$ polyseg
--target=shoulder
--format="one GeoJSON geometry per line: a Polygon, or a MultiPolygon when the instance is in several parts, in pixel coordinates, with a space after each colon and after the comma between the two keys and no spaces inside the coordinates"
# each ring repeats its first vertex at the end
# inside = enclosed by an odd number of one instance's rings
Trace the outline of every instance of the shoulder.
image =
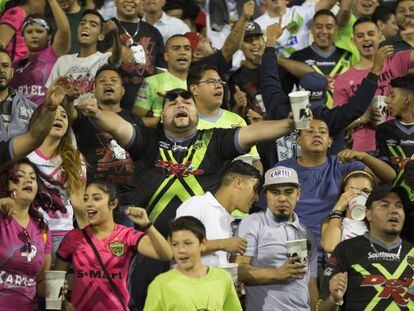
{"type": "Polygon", "coordinates": [[[175,269],[172,269],[168,271],[160,274],[155,278],[151,284],[151,287],[155,287],[153,286],[160,287],[166,287],[171,282],[173,282],[177,279],[178,273],[175,269]]]}
{"type": "Polygon", "coordinates": [[[274,165],[274,167],[279,166],[283,166],[296,169],[298,166],[296,159],[292,158],[288,158],[290,159],[283,160],[274,165]]]}
{"type": "Polygon", "coordinates": [[[154,34],[159,34],[159,30],[155,27],[147,22],[141,19],[140,22],[140,28],[141,26],[142,30],[147,30],[145,31],[152,32],[154,34]]]}
{"type": "Polygon", "coordinates": [[[223,109],[223,114],[221,118],[224,119],[229,122],[237,122],[239,126],[240,125],[246,125],[246,124],[243,118],[237,114],[233,112],[229,111],[225,109],[223,109]]]}
{"type": "Polygon", "coordinates": [[[241,222],[239,227],[243,227],[248,228],[255,224],[256,225],[263,222],[265,217],[265,211],[261,211],[249,215],[243,218],[241,222]]]}
{"type": "Polygon", "coordinates": [[[212,279],[213,278],[228,281],[232,282],[231,281],[231,279],[229,273],[223,269],[219,268],[211,267],[209,267],[209,273],[212,279]]]}

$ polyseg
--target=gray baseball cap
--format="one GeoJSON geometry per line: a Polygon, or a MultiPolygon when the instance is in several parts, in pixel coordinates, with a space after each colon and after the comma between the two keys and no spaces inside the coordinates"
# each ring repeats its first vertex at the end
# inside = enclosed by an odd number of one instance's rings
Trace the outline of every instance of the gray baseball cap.
{"type": "Polygon", "coordinates": [[[263,187],[266,187],[271,185],[280,184],[293,184],[299,187],[300,186],[297,173],[294,169],[282,166],[277,166],[266,171],[265,176],[265,181],[263,187]]]}

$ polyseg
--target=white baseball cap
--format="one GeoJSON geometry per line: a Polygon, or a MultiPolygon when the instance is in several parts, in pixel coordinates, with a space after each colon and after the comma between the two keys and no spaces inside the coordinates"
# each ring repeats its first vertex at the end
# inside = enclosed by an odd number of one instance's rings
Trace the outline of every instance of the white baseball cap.
{"type": "Polygon", "coordinates": [[[265,176],[265,181],[263,187],[267,187],[268,186],[278,184],[293,184],[299,187],[300,186],[297,173],[294,169],[285,167],[283,166],[277,166],[266,171],[265,176]]]}

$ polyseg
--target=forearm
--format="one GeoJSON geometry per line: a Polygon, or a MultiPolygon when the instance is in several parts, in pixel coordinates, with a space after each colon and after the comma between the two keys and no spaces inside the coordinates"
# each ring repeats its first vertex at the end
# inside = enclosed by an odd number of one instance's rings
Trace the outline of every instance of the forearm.
{"type": "Polygon", "coordinates": [[[280,66],[284,68],[291,74],[295,77],[297,78],[301,78],[303,76],[308,73],[314,72],[314,70],[310,66],[303,62],[288,59],[278,56],[277,61],[280,66]]]}
{"type": "Polygon", "coordinates": [[[390,166],[385,162],[370,155],[366,153],[365,152],[361,160],[367,167],[371,169],[374,174],[383,182],[391,182],[396,178],[396,174],[393,168],[390,166]]]}
{"type": "Polygon", "coordinates": [[[353,0],[345,0],[341,1],[340,8],[336,16],[337,17],[338,25],[339,26],[345,26],[348,22],[352,14],[352,8],[353,0]]]}
{"type": "Polygon", "coordinates": [[[277,273],[277,269],[267,268],[258,268],[251,265],[240,265],[238,273],[238,281],[251,285],[260,285],[273,284],[278,282],[277,273]]]}
{"type": "Polygon", "coordinates": [[[167,261],[171,259],[172,257],[172,252],[169,244],[166,240],[153,225],[145,231],[150,240],[152,245],[153,250],[154,250],[160,260],[167,261]]]}
{"type": "Polygon", "coordinates": [[[57,1],[58,0],[49,0],[49,5],[52,11],[52,13],[56,22],[57,28],[57,35],[62,35],[62,34],[66,35],[65,39],[70,41],[70,34],[71,36],[70,29],[70,24],[68,19],[65,13],[57,1]]]}
{"type": "Polygon", "coordinates": [[[115,31],[112,31],[112,37],[113,41],[112,52],[111,56],[110,61],[112,65],[119,65],[121,61],[122,53],[122,47],[120,39],[120,37],[117,30],[113,30],[115,31]]]}
{"type": "Polygon", "coordinates": [[[229,62],[236,51],[240,49],[242,41],[243,41],[247,19],[242,16],[239,19],[236,23],[229,35],[226,39],[222,48],[221,51],[225,60],[229,62]]]}
{"type": "Polygon", "coordinates": [[[216,239],[214,240],[208,240],[207,243],[206,249],[203,253],[203,255],[205,255],[218,251],[225,251],[226,249],[225,244],[226,246],[226,240],[229,240],[227,239],[216,239]]]}
{"type": "Polygon", "coordinates": [[[99,110],[99,113],[94,117],[90,117],[90,120],[96,125],[103,131],[112,135],[119,144],[123,145],[127,145],[130,141],[132,137],[133,133],[133,126],[128,122],[114,112],[106,111],[99,110]]]}
{"type": "Polygon", "coordinates": [[[318,311],[337,311],[339,310],[339,306],[335,305],[331,300],[329,295],[328,297],[321,302],[318,306],[318,311]]]}
{"type": "Polygon", "coordinates": [[[143,117],[142,120],[146,127],[156,128],[158,125],[160,121],[160,117],[143,117]]]}
{"type": "Polygon", "coordinates": [[[326,229],[322,231],[321,238],[321,245],[324,251],[328,253],[332,253],[335,248],[339,243],[341,241],[342,229],[342,219],[340,218],[330,218],[326,226],[326,229]]]}
{"type": "Polygon", "coordinates": [[[289,119],[282,119],[284,120],[268,121],[264,121],[253,124],[246,127],[241,127],[238,132],[238,140],[240,147],[244,150],[248,150],[255,145],[260,142],[266,142],[264,141],[274,140],[289,134],[293,130],[289,119]]]}

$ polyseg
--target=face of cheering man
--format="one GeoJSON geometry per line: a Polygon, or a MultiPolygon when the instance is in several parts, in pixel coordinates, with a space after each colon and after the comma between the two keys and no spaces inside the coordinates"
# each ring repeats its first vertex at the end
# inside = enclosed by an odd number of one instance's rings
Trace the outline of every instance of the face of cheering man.
{"type": "Polygon", "coordinates": [[[320,15],[315,17],[311,27],[311,31],[317,47],[324,51],[329,51],[332,49],[337,30],[337,25],[336,21],[332,16],[328,15],[320,15]]]}

